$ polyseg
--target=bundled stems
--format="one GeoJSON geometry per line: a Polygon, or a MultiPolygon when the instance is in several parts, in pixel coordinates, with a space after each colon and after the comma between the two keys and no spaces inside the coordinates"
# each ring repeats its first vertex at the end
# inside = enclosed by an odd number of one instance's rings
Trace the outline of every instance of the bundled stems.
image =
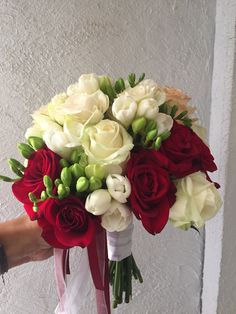
{"type": "Polygon", "coordinates": [[[113,295],[114,298],[113,303],[113,309],[123,302],[128,303],[132,298],[132,276],[142,284],[143,280],[139,269],[134,259],[132,253],[130,256],[120,261],[109,261],[109,267],[110,283],[112,287],[113,295]]]}

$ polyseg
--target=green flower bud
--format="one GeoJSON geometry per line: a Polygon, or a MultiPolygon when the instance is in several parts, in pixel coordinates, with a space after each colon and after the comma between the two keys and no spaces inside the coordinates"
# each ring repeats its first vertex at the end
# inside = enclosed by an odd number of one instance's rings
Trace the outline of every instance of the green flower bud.
{"type": "Polygon", "coordinates": [[[115,83],[115,89],[117,93],[121,93],[125,88],[125,83],[123,79],[124,78],[119,78],[115,83]]]}
{"type": "Polygon", "coordinates": [[[74,150],[73,151],[71,155],[70,159],[72,162],[73,163],[77,163],[81,160],[80,159],[81,150],[76,149],[74,150]]]}
{"type": "Polygon", "coordinates": [[[146,138],[146,142],[148,142],[154,140],[154,138],[155,138],[157,134],[157,130],[155,129],[153,130],[148,132],[146,138]]]}
{"type": "Polygon", "coordinates": [[[37,212],[39,208],[38,207],[36,203],[34,203],[33,207],[33,211],[36,212],[37,212]]]}
{"type": "Polygon", "coordinates": [[[92,176],[91,178],[90,176],[89,183],[89,187],[90,191],[94,191],[101,188],[102,187],[102,183],[101,179],[97,178],[99,177],[92,176]]]}
{"type": "Polygon", "coordinates": [[[88,190],[89,184],[89,182],[87,178],[85,177],[81,177],[77,180],[76,187],[76,191],[79,192],[86,192],[84,191],[88,190]]]}
{"type": "Polygon", "coordinates": [[[70,165],[68,161],[64,159],[61,159],[60,162],[60,166],[61,164],[62,168],[67,167],[71,166],[70,165]]]}
{"type": "Polygon", "coordinates": [[[158,150],[161,146],[162,142],[162,138],[159,136],[158,136],[155,142],[154,147],[158,150]]]}
{"type": "Polygon", "coordinates": [[[21,154],[24,158],[29,159],[34,151],[34,149],[30,146],[29,145],[24,143],[20,143],[19,145],[18,143],[18,149],[21,154]]]}
{"type": "Polygon", "coordinates": [[[15,165],[8,162],[10,169],[19,177],[23,177],[23,174],[15,165]]]}
{"type": "Polygon", "coordinates": [[[113,88],[109,77],[107,76],[101,76],[99,79],[99,84],[100,88],[104,94],[106,94],[109,98],[110,101],[113,101],[116,96],[116,94],[113,88]]]}
{"type": "Polygon", "coordinates": [[[135,73],[132,73],[128,75],[128,80],[131,87],[134,87],[135,85],[135,81],[136,77],[135,73]]]}
{"type": "Polygon", "coordinates": [[[25,168],[20,162],[15,159],[11,158],[12,159],[8,159],[8,162],[9,166],[13,166],[23,172],[25,169],[25,168]]]}
{"type": "Polygon", "coordinates": [[[80,156],[79,164],[83,167],[86,167],[88,164],[87,155],[85,153],[81,153],[80,156]]]}
{"type": "Polygon", "coordinates": [[[77,179],[80,177],[84,176],[85,174],[84,168],[80,165],[80,164],[77,163],[73,164],[71,167],[70,165],[70,170],[74,178],[77,179]]]}
{"type": "Polygon", "coordinates": [[[66,168],[63,168],[61,172],[61,177],[60,175],[62,183],[66,186],[70,186],[71,184],[72,179],[72,175],[70,169],[68,167],[64,167],[66,168]]]}
{"type": "Polygon", "coordinates": [[[89,164],[85,169],[85,173],[87,178],[92,178],[90,177],[94,176],[102,180],[105,176],[105,172],[104,167],[100,166],[102,165],[94,164],[89,164]]]}
{"type": "Polygon", "coordinates": [[[70,189],[69,187],[64,185],[65,184],[60,184],[57,189],[57,191],[59,198],[63,198],[67,197],[70,193],[70,189]]]}
{"type": "Polygon", "coordinates": [[[29,195],[28,196],[31,202],[36,203],[37,203],[37,199],[35,195],[33,195],[35,194],[31,192],[27,194],[29,195]]]}
{"type": "Polygon", "coordinates": [[[145,132],[146,134],[151,131],[155,129],[157,129],[157,125],[156,121],[152,120],[149,120],[149,122],[148,120],[145,128],[145,132]]]}
{"type": "Polygon", "coordinates": [[[62,183],[62,182],[58,177],[54,182],[55,186],[58,187],[60,183],[61,185],[62,183]]]}
{"type": "Polygon", "coordinates": [[[18,179],[13,179],[9,177],[1,175],[0,176],[0,180],[4,181],[5,182],[14,182],[18,179]]]}
{"type": "Polygon", "coordinates": [[[52,191],[53,187],[53,183],[50,177],[46,175],[43,177],[43,182],[45,187],[50,191],[52,191]]]}
{"type": "Polygon", "coordinates": [[[47,191],[42,191],[41,194],[41,200],[45,201],[48,197],[47,193],[45,192],[47,191]]]}
{"type": "Polygon", "coordinates": [[[142,117],[135,119],[132,123],[132,129],[134,133],[135,134],[139,133],[141,131],[145,128],[146,124],[146,119],[143,117],[142,117]]]}
{"type": "Polygon", "coordinates": [[[167,132],[162,133],[160,136],[162,140],[163,141],[169,138],[171,134],[171,132],[169,131],[165,131],[167,132]]]}
{"type": "Polygon", "coordinates": [[[28,138],[28,142],[30,146],[32,146],[34,150],[38,150],[44,147],[45,145],[45,144],[42,138],[33,136],[32,136],[28,138]]]}

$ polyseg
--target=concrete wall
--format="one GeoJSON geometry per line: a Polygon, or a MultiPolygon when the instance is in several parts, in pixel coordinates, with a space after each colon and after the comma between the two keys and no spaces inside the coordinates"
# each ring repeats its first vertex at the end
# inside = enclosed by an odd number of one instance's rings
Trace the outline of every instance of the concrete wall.
{"type": "MultiPolygon", "coordinates": [[[[29,114],[39,106],[47,102],[55,93],[62,91],[82,73],[90,72],[105,73],[115,76],[125,76],[132,71],[139,73],[145,71],[148,77],[152,77],[161,83],[179,87],[187,91],[193,97],[193,103],[197,106],[204,125],[208,127],[209,121],[214,34],[215,0],[185,0],[111,1],[53,0],[49,1],[4,0],[0,2],[0,136],[1,149],[0,154],[0,172],[7,174],[6,157],[17,157],[15,143],[21,141],[25,130],[31,122],[29,114]]],[[[203,234],[199,235],[192,230],[187,233],[175,230],[169,225],[159,236],[153,237],[145,233],[140,226],[136,224],[134,243],[134,253],[142,271],[145,280],[143,285],[135,285],[133,303],[123,307],[116,313],[177,314],[200,313],[200,298],[202,282],[203,234]]],[[[22,266],[15,270],[11,270],[6,277],[6,286],[0,285],[0,314],[52,314],[57,302],[53,274],[53,264],[50,260],[46,262],[22,266]]],[[[0,195],[1,221],[23,213],[22,206],[15,201],[10,192],[10,186],[1,184],[0,195]]],[[[94,313],[86,304],[83,313],[94,313]]]]}

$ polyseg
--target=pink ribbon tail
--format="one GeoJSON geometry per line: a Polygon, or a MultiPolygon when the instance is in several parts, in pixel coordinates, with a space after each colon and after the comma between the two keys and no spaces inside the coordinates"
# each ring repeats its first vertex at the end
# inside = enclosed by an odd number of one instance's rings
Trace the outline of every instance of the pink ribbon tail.
{"type": "Polygon", "coordinates": [[[109,282],[108,259],[107,252],[107,248],[106,233],[103,229],[96,237],[92,243],[88,247],[88,255],[90,268],[92,277],[96,290],[97,310],[98,314],[111,314],[110,305],[109,282]]]}

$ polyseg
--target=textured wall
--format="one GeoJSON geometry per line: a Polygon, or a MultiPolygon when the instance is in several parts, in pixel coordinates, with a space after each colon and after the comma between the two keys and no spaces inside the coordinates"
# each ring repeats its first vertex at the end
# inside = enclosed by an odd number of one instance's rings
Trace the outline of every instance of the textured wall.
{"type": "MultiPolygon", "coordinates": [[[[151,76],[164,84],[174,85],[187,90],[193,99],[193,103],[198,105],[204,124],[208,127],[211,81],[212,59],[214,35],[215,0],[187,0],[111,1],[53,0],[49,1],[4,0],[0,2],[0,102],[1,113],[0,118],[0,171],[7,173],[5,156],[17,156],[15,143],[22,140],[24,131],[31,121],[29,114],[56,93],[63,90],[83,72],[107,73],[114,76],[121,76],[133,71],[139,73],[145,71],[147,76],[151,76]]],[[[202,268],[203,237],[191,231],[187,233],[175,230],[169,225],[159,236],[153,237],[146,234],[138,225],[135,231],[134,253],[141,268],[145,280],[145,284],[135,286],[132,305],[119,309],[116,313],[177,314],[200,313],[200,300],[202,268]]],[[[0,314],[52,314],[57,302],[53,276],[53,266],[51,261],[23,266],[10,272],[6,279],[6,286],[0,285],[0,314]]],[[[1,185],[0,196],[1,220],[8,219],[23,212],[21,205],[14,200],[7,185],[1,185]]],[[[88,304],[84,306],[84,313],[93,313],[88,304]]]]}

